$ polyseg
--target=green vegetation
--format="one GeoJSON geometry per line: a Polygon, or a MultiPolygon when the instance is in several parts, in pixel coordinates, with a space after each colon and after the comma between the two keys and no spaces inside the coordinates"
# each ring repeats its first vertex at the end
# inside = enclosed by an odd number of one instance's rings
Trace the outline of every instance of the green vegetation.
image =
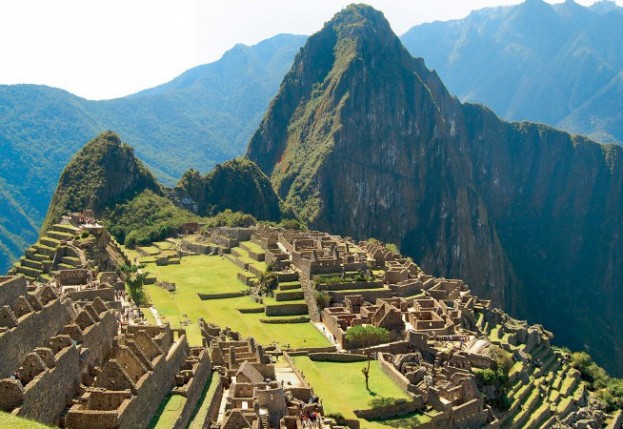
{"type": "Polygon", "coordinates": [[[373,281],[374,277],[371,275],[366,275],[363,271],[359,270],[361,271],[349,272],[344,273],[344,276],[331,274],[327,275],[314,275],[313,279],[317,287],[322,287],[322,285],[341,283],[354,282],[354,281],[359,282],[373,281]]]}
{"type": "Polygon", "coordinates": [[[314,295],[319,312],[330,305],[331,298],[330,296],[327,292],[321,291],[314,291],[314,295]]]}
{"type": "Polygon", "coordinates": [[[384,407],[399,404],[406,402],[406,400],[402,398],[380,397],[382,398],[374,398],[370,400],[369,404],[372,409],[384,407]]]}
{"type": "Polygon", "coordinates": [[[130,265],[132,266],[124,265],[119,268],[127,277],[125,282],[126,284],[126,288],[133,302],[138,306],[145,304],[145,298],[143,288],[148,272],[144,271],[145,265],[141,264],[139,265],[130,265]]]}
{"type": "MultiPolygon", "coordinates": [[[[151,191],[147,190],[129,201],[115,205],[113,209],[105,211],[104,221],[115,238],[129,248],[136,246],[145,246],[172,236],[179,232],[181,225],[187,222],[198,221],[206,224],[205,229],[221,226],[251,226],[257,222],[253,216],[239,212],[234,212],[226,210],[210,218],[202,218],[186,210],[175,206],[170,200],[151,191]]],[[[154,249],[156,255],[161,249],[154,249]]]]}
{"type": "Polygon", "coordinates": [[[148,170],[134,155],[134,151],[129,145],[122,143],[118,135],[111,132],[104,132],[87,143],[81,150],[77,152],[63,171],[42,228],[44,232],[65,213],[92,209],[99,218],[105,209],[114,205],[131,199],[147,189],[159,194],[162,192],[156,180],[148,170]]]}
{"type": "Polygon", "coordinates": [[[361,326],[361,325],[352,327],[346,330],[345,337],[345,342],[349,348],[365,348],[388,342],[390,338],[390,335],[387,329],[370,325],[361,326]]]}
{"type": "Polygon", "coordinates": [[[570,362],[571,366],[580,371],[581,378],[588,383],[589,389],[595,392],[597,397],[602,403],[607,411],[614,411],[619,409],[623,409],[623,379],[613,378],[608,376],[605,370],[596,364],[588,353],[584,352],[572,352],[570,362]]]}
{"type": "Polygon", "coordinates": [[[428,423],[432,420],[430,416],[420,412],[412,413],[403,416],[377,420],[376,422],[381,423],[388,426],[396,428],[400,428],[415,429],[419,426],[423,424],[428,423]]]}
{"type": "Polygon", "coordinates": [[[509,370],[503,365],[498,364],[495,369],[480,369],[474,368],[473,371],[476,376],[476,380],[479,387],[490,386],[494,388],[494,398],[485,400],[488,404],[500,410],[507,410],[511,407],[511,402],[508,396],[508,391],[510,387],[509,378],[509,370]]]}
{"type": "MultiPolygon", "coordinates": [[[[305,356],[292,357],[296,366],[304,375],[306,380],[314,387],[314,391],[322,398],[326,414],[341,414],[348,419],[356,418],[352,410],[357,409],[369,409],[371,399],[391,398],[409,400],[408,395],[386,375],[382,372],[377,362],[373,360],[370,370],[370,390],[366,390],[364,381],[361,375],[362,362],[342,363],[314,361],[305,356]],[[339,383],[336,384],[335,374],[340,374],[339,383]]],[[[363,423],[362,427],[376,427],[372,424],[363,423]]]]}
{"type": "Polygon", "coordinates": [[[0,411],[0,427],[4,428],[19,429],[44,429],[49,428],[49,426],[30,420],[19,417],[14,416],[10,414],[0,411]]]}
{"type": "Polygon", "coordinates": [[[124,243],[126,247],[132,248],[136,245],[144,246],[156,241],[162,240],[178,231],[183,223],[199,219],[197,216],[186,210],[177,207],[168,199],[149,190],[147,190],[131,200],[116,205],[105,213],[105,222],[110,232],[120,243],[124,243]]]}
{"type": "Polygon", "coordinates": [[[203,231],[221,226],[238,227],[248,227],[256,224],[256,219],[251,215],[239,212],[231,212],[233,211],[228,209],[210,218],[203,220],[207,224],[203,227],[203,231]]]}
{"type": "Polygon", "coordinates": [[[187,400],[184,396],[172,394],[167,396],[163,401],[156,413],[155,413],[149,426],[150,429],[167,429],[173,427],[180,415],[187,400]]]}

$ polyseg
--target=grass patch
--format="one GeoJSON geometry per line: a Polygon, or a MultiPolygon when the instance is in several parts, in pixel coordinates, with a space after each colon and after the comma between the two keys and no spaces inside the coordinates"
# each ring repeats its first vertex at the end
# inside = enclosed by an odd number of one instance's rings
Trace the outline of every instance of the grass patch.
{"type": "Polygon", "coordinates": [[[215,371],[207,381],[202,395],[199,399],[197,408],[194,412],[188,425],[188,429],[202,429],[207,416],[209,407],[220,381],[220,374],[215,371]]]}
{"type": "MultiPolygon", "coordinates": [[[[294,361],[297,368],[304,373],[306,380],[314,387],[314,391],[321,397],[327,414],[340,413],[347,419],[356,418],[353,409],[370,409],[370,403],[371,399],[390,398],[403,398],[410,401],[409,396],[382,371],[376,361],[371,362],[369,382],[371,391],[366,390],[364,377],[361,370],[366,366],[366,362],[357,362],[347,363],[312,361],[307,356],[294,356],[294,361]],[[336,374],[339,374],[339,384],[336,384],[336,374]]],[[[375,422],[369,422],[361,426],[366,428],[373,427],[375,422]]]]}
{"type": "Polygon", "coordinates": [[[0,427],[4,428],[21,429],[42,429],[49,428],[49,426],[30,420],[19,417],[14,416],[10,414],[0,411],[0,427]]]}
{"type": "Polygon", "coordinates": [[[245,241],[240,243],[243,244],[243,245],[253,252],[257,254],[263,253],[265,252],[263,248],[259,245],[251,241],[245,241]]]}
{"type": "Polygon", "coordinates": [[[151,429],[165,429],[173,427],[181,413],[186,403],[187,399],[180,395],[169,395],[161,404],[151,421],[149,427],[151,429]]]}
{"type": "Polygon", "coordinates": [[[144,252],[148,255],[151,256],[155,256],[159,254],[160,253],[160,249],[158,247],[152,246],[144,246],[139,247],[139,249],[144,252]]]}
{"type": "Polygon", "coordinates": [[[155,326],[157,323],[151,310],[149,307],[141,307],[141,310],[144,315],[145,321],[146,321],[150,324],[155,326]]]}
{"type": "Polygon", "coordinates": [[[374,421],[374,423],[379,423],[388,426],[396,428],[416,428],[422,424],[429,423],[432,419],[431,417],[425,414],[420,412],[415,412],[417,413],[412,413],[402,416],[385,419],[374,421]]]}

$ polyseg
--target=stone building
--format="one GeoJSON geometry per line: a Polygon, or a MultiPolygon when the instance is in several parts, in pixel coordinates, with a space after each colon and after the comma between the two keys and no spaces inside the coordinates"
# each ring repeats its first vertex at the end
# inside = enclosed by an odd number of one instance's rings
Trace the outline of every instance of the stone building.
{"type": "MultiPolygon", "coordinates": [[[[181,418],[189,420],[212,368],[206,349],[189,347],[183,330],[171,330],[168,326],[120,325],[119,303],[113,300],[106,302],[97,293],[91,300],[86,296],[77,296],[81,299],[75,302],[71,293],[59,295],[55,287],[48,285],[29,288],[22,276],[0,277],[0,410],[48,424],[71,428],[111,428],[124,427],[145,428],[168,393],[183,395],[189,399],[181,418]]],[[[180,428],[186,423],[180,420],[180,428]]]]}

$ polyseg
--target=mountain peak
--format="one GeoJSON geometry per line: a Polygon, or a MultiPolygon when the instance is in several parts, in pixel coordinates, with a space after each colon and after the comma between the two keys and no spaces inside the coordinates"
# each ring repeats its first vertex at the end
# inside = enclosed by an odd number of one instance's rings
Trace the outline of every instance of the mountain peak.
{"type": "Polygon", "coordinates": [[[92,209],[98,217],[102,215],[104,209],[126,200],[147,189],[160,193],[160,188],[153,176],[141,162],[135,157],[133,148],[123,143],[116,133],[106,130],[84,145],[73,157],[62,173],[42,229],[43,232],[53,223],[59,220],[62,215],[68,212],[92,209]]]}

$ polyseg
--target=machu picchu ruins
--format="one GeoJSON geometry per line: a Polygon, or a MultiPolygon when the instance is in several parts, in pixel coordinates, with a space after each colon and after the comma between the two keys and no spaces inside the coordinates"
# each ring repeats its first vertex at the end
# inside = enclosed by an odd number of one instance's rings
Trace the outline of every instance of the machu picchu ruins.
{"type": "MultiPolygon", "coordinates": [[[[618,427],[623,417],[620,411],[608,414],[594,405],[579,372],[569,363],[569,353],[552,345],[553,335],[542,327],[513,319],[487,301],[474,296],[462,280],[439,278],[425,273],[416,263],[375,240],[361,241],[322,232],[293,230],[260,223],[256,226],[203,228],[201,224],[189,222],[177,237],[146,247],[127,248],[118,244],[92,214],[68,214],[28,250],[9,275],[0,278],[0,410],[49,425],[71,428],[144,428],[151,427],[243,429],[366,428],[388,421],[424,428],[491,427],[618,427]],[[206,318],[169,312],[160,299],[174,299],[188,287],[183,276],[172,280],[162,274],[191,261],[231,269],[214,291],[198,287],[193,299],[206,309],[237,303],[225,316],[207,311],[206,318]],[[322,396],[332,394],[310,368],[326,364],[338,369],[357,364],[365,375],[356,375],[357,390],[368,391],[368,376],[373,387],[382,380],[403,396],[382,398],[378,402],[338,406],[322,396]],[[151,298],[148,305],[133,302],[126,287],[133,266],[143,273],[143,287],[151,298]],[[357,335],[370,328],[383,334],[370,340],[357,335]],[[278,327],[268,333],[254,332],[253,326],[278,327]],[[228,327],[242,321],[243,332],[228,327]],[[272,340],[261,344],[255,334],[272,340]],[[295,336],[303,326],[310,333],[295,336]]],[[[337,372],[334,389],[341,389],[337,372]]]]}

